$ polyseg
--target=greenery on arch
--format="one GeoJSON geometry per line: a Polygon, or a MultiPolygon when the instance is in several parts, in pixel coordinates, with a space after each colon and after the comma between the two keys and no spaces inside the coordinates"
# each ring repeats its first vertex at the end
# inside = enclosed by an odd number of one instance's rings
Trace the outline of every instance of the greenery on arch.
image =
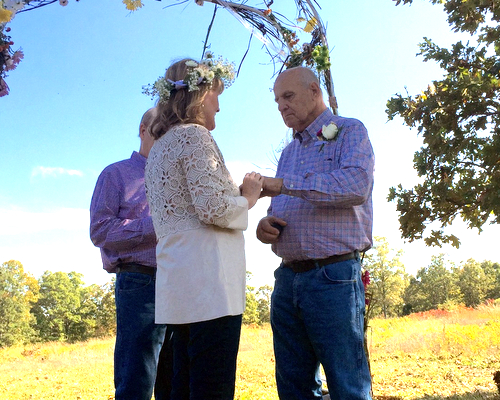
{"type": "MultiPolygon", "coordinates": [[[[317,72],[318,77],[326,89],[332,111],[337,114],[337,102],[334,94],[333,83],[330,70],[330,54],[326,36],[326,28],[317,9],[321,8],[316,0],[294,0],[296,13],[294,17],[288,17],[273,8],[273,0],[260,1],[254,6],[247,0],[226,1],[222,0],[164,0],[168,4],[165,8],[194,1],[197,5],[202,6],[206,3],[214,4],[213,18],[207,30],[203,51],[202,58],[208,45],[209,36],[218,9],[223,9],[233,15],[250,33],[250,39],[255,38],[261,41],[274,63],[279,65],[279,70],[301,65],[307,65],[317,72]],[[305,36],[306,40],[300,41],[305,36]]],[[[16,14],[46,6],[54,3],[58,3],[63,6],[68,5],[68,0],[0,0],[0,97],[9,94],[9,89],[5,79],[9,71],[15,69],[24,56],[21,49],[14,50],[10,30],[8,24],[16,14]]],[[[121,0],[127,10],[135,11],[146,5],[140,0],[121,0]]]]}

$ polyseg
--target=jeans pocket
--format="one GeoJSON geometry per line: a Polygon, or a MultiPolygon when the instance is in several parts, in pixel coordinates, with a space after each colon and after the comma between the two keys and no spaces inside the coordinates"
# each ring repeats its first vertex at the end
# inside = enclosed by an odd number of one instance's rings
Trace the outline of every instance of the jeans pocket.
{"type": "Polygon", "coordinates": [[[278,279],[280,274],[280,273],[284,268],[283,264],[279,264],[281,265],[279,267],[275,269],[274,274],[273,274],[275,279],[278,279]]]}
{"type": "Polygon", "coordinates": [[[332,264],[327,265],[322,268],[323,275],[325,279],[332,283],[340,284],[344,284],[348,283],[351,284],[356,281],[355,276],[357,263],[353,260],[347,260],[349,261],[340,262],[332,264]]]}
{"type": "Polygon", "coordinates": [[[130,272],[121,272],[117,278],[116,286],[118,292],[124,292],[139,291],[145,288],[151,284],[153,277],[146,274],[130,272]]]}

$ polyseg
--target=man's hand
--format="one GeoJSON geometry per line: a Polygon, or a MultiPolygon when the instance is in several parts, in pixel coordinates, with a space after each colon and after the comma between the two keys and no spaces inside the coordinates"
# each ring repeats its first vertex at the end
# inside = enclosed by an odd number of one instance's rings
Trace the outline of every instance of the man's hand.
{"type": "Polygon", "coordinates": [[[281,191],[283,184],[283,180],[282,178],[278,178],[264,177],[264,182],[262,188],[261,197],[273,197],[278,196],[281,192],[281,191]]]}
{"type": "Polygon", "coordinates": [[[267,244],[271,244],[277,241],[282,229],[287,225],[286,221],[276,217],[272,216],[267,216],[260,220],[256,231],[257,237],[260,241],[267,244]],[[280,229],[272,225],[282,226],[280,229]]]}

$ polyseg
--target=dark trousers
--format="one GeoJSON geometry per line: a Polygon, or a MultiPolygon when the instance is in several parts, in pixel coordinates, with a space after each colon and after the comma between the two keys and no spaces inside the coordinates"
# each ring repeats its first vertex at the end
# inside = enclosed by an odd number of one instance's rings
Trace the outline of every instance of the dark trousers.
{"type": "Polygon", "coordinates": [[[154,388],[154,392],[155,400],[170,400],[171,396],[173,371],[173,355],[172,330],[167,325],[167,330],[165,335],[165,339],[161,350],[159,356],[157,368],[157,373],[154,388]]]}
{"type": "Polygon", "coordinates": [[[174,366],[174,374],[172,382],[172,400],[234,400],[237,357],[241,331],[242,315],[228,316],[212,320],[188,324],[174,325],[169,325],[173,332],[174,366]]]}

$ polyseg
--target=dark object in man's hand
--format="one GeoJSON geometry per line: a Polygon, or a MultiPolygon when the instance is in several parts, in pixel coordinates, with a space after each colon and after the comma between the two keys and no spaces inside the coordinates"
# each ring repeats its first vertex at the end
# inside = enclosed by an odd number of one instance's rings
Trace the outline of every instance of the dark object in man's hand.
{"type": "Polygon", "coordinates": [[[271,227],[272,226],[275,228],[279,230],[280,234],[281,234],[284,228],[285,227],[276,222],[272,222],[274,223],[271,223],[271,227]]]}

